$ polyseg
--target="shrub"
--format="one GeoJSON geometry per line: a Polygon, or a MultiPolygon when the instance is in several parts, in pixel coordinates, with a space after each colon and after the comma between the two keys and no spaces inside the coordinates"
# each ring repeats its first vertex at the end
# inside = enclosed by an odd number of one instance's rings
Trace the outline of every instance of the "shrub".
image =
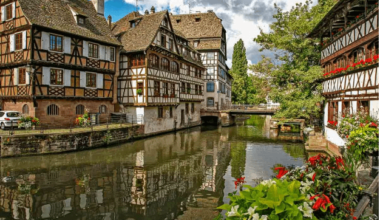
{"type": "Polygon", "coordinates": [[[29,129],[33,126],[36,126],[40,124],[40,122],[38,118],[37,117],[25,116],[27,117],[22,116],[19,121],[18,126],[18,128],[22,128],[29,129]]]}

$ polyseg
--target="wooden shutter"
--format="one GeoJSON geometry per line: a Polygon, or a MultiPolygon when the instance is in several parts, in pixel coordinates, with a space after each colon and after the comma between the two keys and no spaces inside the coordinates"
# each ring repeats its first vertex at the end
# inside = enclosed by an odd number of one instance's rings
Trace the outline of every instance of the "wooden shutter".
{"type": "Polygon", "coordinates": [[[71,86],[71,70],[67,69],[65,69],[64,72],[63,81],[64,79],[64,86],[71,86]]]}
{"type": "Polygon", "coordinates": [[[14,68],[14,85],[18,85],[19,75],[19,69],[18,68],[14,68]]]}
{"type": "Polygon", "coordinates": [[[82,56],[88,57],[88,42],[84,40],[83,41],[83,52],[82,56]]]}
{"type": "Polygon", "coordinates": [[[80,87],[86,87],[86,72],[82,71],[80,73],[80,87]]]}
{"type": "Polygon", "coordinates": [[[103,74],[97,74],[96,85],[97,83],[97,88],[102,89],[103,87],[103,74]]]}
{"type": "Polygon", "coordinates": [[[4,22],[6,18],[6,14],[5,7],[4,5],[2,8],[1,6],[1,21],[4,22]]]}
{"type": "Polygon", "coordinates": [[[41,48],[44,50],[49,50],[50,48],[49,49],[50,45],[50,38],[49,33],[43,32],[42,31],[41,42],[41,48]]]}
{"type": "Polygon", "coordinates": [[[106,53],[105,51],[106,56],[105,59],[109,61],[110,61],[111,55],[111,51],[110,47],[106,47],[106,53]]]}
{"type": "Polygon", "coordinates": [[[10,36],[10,52],[13,52],[15,49],[15,36],[16,35],[12,34],[10,36]]]}
{"type": "Polygon", "coordinates": [[[16,16],[16,2],[13,2],[12,5],[13,14],[12,18],[15,18],[16,16]]]}
{"type": "Polygon", "coordinates": [[[64,37],[64,53],[71,54],[71,37],[64,37]]]}
{"type": "Polygon", "coordinates": [[[50,85],[50,67],[43,67],[42,78],[42,84],[49,85],[50,85]]]}
{"type": "Polygon", "coordinates": [[[22,34],[22,49],[26,49],[27,47],[27,31],[23,31],[22,34]]]}
{"type": "Polygon", "coordinates": [[[98,55],[99,59],[104,60],[106,59],[106,50],[105,46],[101,45],[99,45],[99,57],[98,55]]]}

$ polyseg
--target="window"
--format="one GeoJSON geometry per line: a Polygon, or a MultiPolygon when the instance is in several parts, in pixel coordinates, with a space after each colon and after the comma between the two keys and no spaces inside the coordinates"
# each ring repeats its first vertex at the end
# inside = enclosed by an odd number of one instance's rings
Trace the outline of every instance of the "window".
{"type": "Polygon", "coordinates": [[[201,18],[197,17],[199,18],[195,18],[195,22],[200,22],[201,20],[201,18]]]}
{"type": "Polygon", "coordinates": [[[195,112],[195,108],[194,103],[191,103],[191,113],[193,114],[195,112]]]}
{"type": "Polygon", "coordinates": [[[166,18],[164,20],[163,18],[162,24],[165,28],[166,27],[168,26],[168,22],[166,18]]]}
{"type": "Polygon", "coordinates": [[[214,67],[208,67],[207,70],[207,76],[209,76],[209,77],[214,75],[214,67]]]}
{"type": "Polygon", "coordinates": [[[379,43],[380,42],[376,41],[372,43],[368,46],[369,54],[370,57],[366,57],[369,58],[373,58],[373,56],[379,53],[379,43]]]}
{"type": "Polygon", "coordinates": [[[78,24],[84,25],[85,21],[86,20],[82,17],[78,16],[77,18],[78,22],[78,24]]]}
{"type": "Polygon", "coordinates": [[[169,39],[169,50],[172,51],[173,51],[173,40],[171,39],[169,39]]]}
{"type": "Polygon", "coordinates": [[[50,36],[50,50],[53,51],[62,52],[63,50],[62,42],[62,38],[61,36],[51,35],[50,36]]]}
{"type": "Polygon", "coordinates": [[[335,67],[337,68],[341,68],[346,67],[345,65],[345,61],[344,57],[338,57],[340,58],[336,59],[335,63],[335,67]]]}
{"type": "Polygon", "coordinates": [[[363,48],[358,48],[360,49],[356,49],[351,55],[351,62],[356,63],[360,61],[361,60],[365,60],[365,56],[363,50],[363,48]]]}
{"type": "Polygon", "coordinates": [[[138,82],[137,85],[137,89],[139,89],[143,90],[143,82],[138,82]]]}
{"type": "Polygon", "coordinates": [[[165,82],[164,84],[163,82],[163,85],[164,95],[168,95],[169,94],[169,90],[168,86],[169,84],[165,82]]]}
{"type": "Polygon", "coordinates": [[[186,73],[189,77],[190,75],[190,71],[191,67],[189,66],[187,66],[187,71],[186,73]]]}
{"type": "Polygon", "coordinates": [[[329,102],[328,120],[331,121],[337,121],[338,115],[338,103],[336,102],[329,102]]]}
{"type": "Polygon", "coordinates": [[[51,69],[50,72],[50,84],[53,85],[63,85],[63,70],[57,69],[51,69]]]}
{"type": "Polygon", "coordinates": [[[198,94],[198,85],[195,85],[195,94],[198,94]]]}
{"type": "Polygon", "coordinates": [[[131,21],[130,24],[131,29],[132,28],[136,27],[136,22],[135,21],[131,21]]]}
{"type": "Polygon", "coordinates": [[[115,61],[115,49],[116,48],[112,47],[110,49],[110,61],[115,61]]]}
{"type": "Polygon", "coordinates": [[[171,107],[169,108],[170,118],[173,118],[173,108],[171,107]]]}
{"type": "Polygon", "coordinates": [[[190,94],[191,92],[191,84],[189,83],[187,83],[187,93],[190,94]]]}
{"type": "Polygon", "coordinates": [[[358,101],[358,108],[360,111],[364,111],[368,116],[369,114],[369,101],[358,101]]]}
{"type": "Polygon", "coordinates": [[[187,85],[183,82],[182,81],[181,92],[181,93],[185,93],[185,85],[187,85]]]}
{"type": "Polygon", "coordinates": [[[159,57],[154,54],[150,54],[149,57],[149,65],[152,67],[159,68],[159,57]]]}
{"type": "Polygon", "coordinates": [[[214,107],[214,98],[207,98],[207,107],[214,107]]]}
{"type": "Polygon", "coordinates": [[[350,101],[344,101],[342,107],[342,114],[345,115],[350,114],[350,101]]]}
{"type": "Polygon", "coordinates": [[[98,46],[99,45],[90,43],[88,44],[89,52],[89,57],[96,58],[98,58],[99,51],[98,50],[98,46]]]}
{"type": "Polygon", "coordinates": [[[161,63],[161,65],[162,69],[166,71],[170,71],[169,60],[165,58],[162,58],[161,63]]]}
{"type": "Polygon", "coordinates": [[[163,107],[158,107],[158,118],[163,118],[163,107]]]}
{"type": "Polygon", "coordinates": [[[131,57],[130,65],[133,67],[134,66],[141,66],[145,65],[145,56],[142,54],[136,54],[132,56],[131,57]]]}
{"type": "Polygon", "coordinates": [[[162,47],[166,47],[166,36],[165,35],[161,35],[161,45],[162,47]]]}
{"type": "Polygon", "coordinates": [[[214,58],[214,52],[208,52],[207,55],[207,59],[209,60],[213,60],[214,58]]]}
{"type": "Polygon", "coordinates": [[[195,48],[197,48],[199,43],[199,41],[194,41],[194,42],[193,44],[195,48]]]}
{"type": "Polygon", "coordinates": [[[189,114],[189,103],[186,103],[185,106],[185,110],[186,114],[189,114]]]}
{"type": "Polygon", "coordinates": [[[25,114],[29,114],[29,108],[27,104],[24,104],[22,109],[22,113],[25,114]]]}
{"type": "Polygon", "coordinates": [[[107,113],[107,109],[106,105],[101,105],[99,108],[99,113],[102,114],[106,114],[107,113]]]}
{"type": "Polygon", "coordinates": [[[21,50],[22,48],[23,36],[22,38],[23,34],[22,33],[18,33],[16,34],[15,35],[15,50],[21,50]]]}
{"type": "Polygon", "coordinates": [[[59,107],[57,105],[53,104],[52,104],[48,106],[47,109],[47,115],[59,115],[59,107]]]}
{"type": "Polygon", "coordinates": [[[160,96],[160,82],[158,81],[154,81],[154,96],[156,97],[160,96]]]}
{"type": "Polygon", "coordinates": [[[84,105],[80,105],[82,104],[76,106],[76,115],[83,115],[84,113],[84,108],[85,110],[84,105]]]}
{"type": "Polygon", "coordinates": [[[26,84],[26,69],[24,68],[19,68],[19,79],[18,84],[26,84]]]}
{"type": "Polygon", "coordinates": [[[171,61],[171,72],[178,73],[179,73],[179,68],[177,63],[173,61],[172,63],[171,61]]]}
{"type": "Polygon", "coordinates": [[[214,82],[207,82],[207,92],[214,92],[214,82]]]}
{"type": "Polygon", "coordinates": [[[173,99],[175,96],[175,84],[173,83],[171,87],[171,95],[173,99]]]}
{"type": "Polygon", "coordinates": [[[8,4],[10,5],[4,6],[6,7],[5,12],[6,10],[6,20],[12,19],[13,17],[13,8],[12,4],[8,4]]]}
{"type": "Polygon", "coordinates": [[[86,87],[96,87],[96,73],[86,73],[86,87]]]}
{"type": "Polygon", "coordinates": [[[181,22],[181,19],[176,19],[176,22],[179,23],[181,22]]]}

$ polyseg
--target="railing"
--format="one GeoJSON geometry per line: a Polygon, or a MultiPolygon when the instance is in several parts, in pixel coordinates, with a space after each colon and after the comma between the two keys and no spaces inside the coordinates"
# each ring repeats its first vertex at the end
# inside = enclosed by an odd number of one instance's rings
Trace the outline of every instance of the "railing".
{"type": "Polygon", "coordinates": [[[280,108],[280,104],[261,104],[257,105],[245,104],[234,104],[230,106],[231,111],[232,110],[278,110],[280,108]]]}

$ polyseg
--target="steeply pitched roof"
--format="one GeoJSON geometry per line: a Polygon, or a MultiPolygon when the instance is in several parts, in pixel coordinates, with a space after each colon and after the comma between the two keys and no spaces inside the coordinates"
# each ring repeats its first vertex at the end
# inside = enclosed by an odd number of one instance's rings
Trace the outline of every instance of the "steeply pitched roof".
{"type": "Polygon", "coordinates": [[[136,12],[131,12],[116,22],[112,25],[112,33],[115,35],[117,35],[130,29],[130,25],[129,21],[142,16],[140,13],[136,12]]]}
{"type": "Polygon", "coordinates": [[[113,29],[113,33],[116,34],[122,33],[120,40],[124,48],[124,50],[129,52],[146,50],[151,44],[158,30],[163,19],[167,13],[167,10],[159,12],[142,16],[140,21],[138,25],[134,28],[130,28],[130,24],[129,20],[133,19],[131,13],[126,16],[119,21],[115,23],[115,27],[113,29]]]}
{"type": "Polygon", "coordinates": [[[209,40],[201,40],[198,45],[196,49],[199,50],[216,49],[220,49],[221,47],[221,39],[211,39],[209,40]]]}
{"type": "Polygon", "coordinates": [[[183,33],[188,39],[197,38],[218,38],[222,37],[222,32],[223,28],[221,19],[218,18],[214,12],[208,12],[206,13],[187,14],[179,15],[170,15],[171,22],[174,29],[179,31],[183,33]],[[198,21],[195,20],[198,19],[198,21]]]}
{"type": "Polygon", "coordinates": [[[18,0],[25,15],[31,23],[37,25],[80,36],[115,45],[121,45],[112,34],[108,24],[103,16],[99,16],[96,11],[91,1],[86,0],[18,0]],[[72,9],[82,16],[87,16],[86,21],[84,26],[78,26],[71,11],[71,10],[72,9]]]}

